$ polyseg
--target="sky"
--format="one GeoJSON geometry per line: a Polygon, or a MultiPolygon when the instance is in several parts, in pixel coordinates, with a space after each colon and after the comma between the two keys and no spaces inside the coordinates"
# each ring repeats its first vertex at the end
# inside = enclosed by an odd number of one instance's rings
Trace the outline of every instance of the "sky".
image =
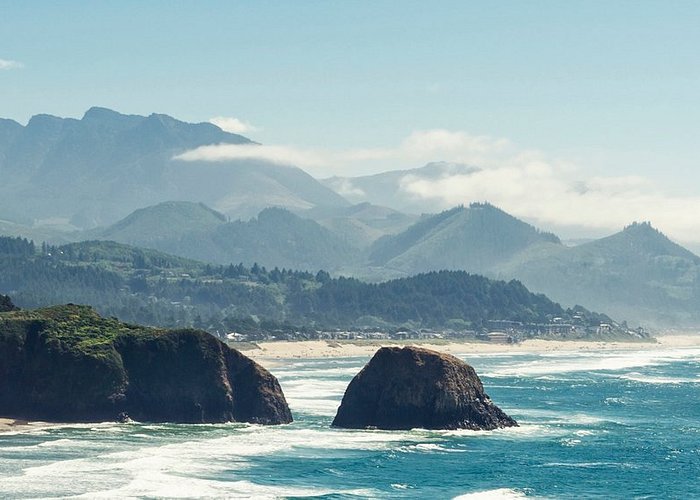
{"type": "MultiPolygon", "coordinates": [[[[650,220],[679,239],[700,240],[700,226],[689,211],[700,209],[700,140],[700,1],[434,1],[247,1],[151,1],[105,2],[4,2],[0,10],[0,116],[24,122],[38,112],[79,118],[90,106],[105,106],[124,113],[166,113],[187,121],[212,121],[264,144],[257,154],[278,161],[292,161],[316,176],[349,176],[418,167],[429,161],[458,161],[486,167],[478,183],[466,178],[445,179],[419,185],[409,179],[405,187],[417,196],[432,197],[440,207],[482,196],[512,212],[551,227],[584,227],[592,233],[606,231],[635,220],[650,220]]],[[[225,150],[204,152],[213,159],[242,153],[225,150]]]]}

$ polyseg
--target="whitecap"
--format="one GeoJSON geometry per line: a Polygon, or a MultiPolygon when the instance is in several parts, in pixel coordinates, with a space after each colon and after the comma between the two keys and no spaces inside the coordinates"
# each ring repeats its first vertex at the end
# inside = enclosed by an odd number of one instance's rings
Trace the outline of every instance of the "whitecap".
{"type": "Polygon", "coordinates": [[[617,377],[621,379],[647,384],[660,385],[699,384],[700,384],[700,378],[663,377],[659,376],[652,376],[644,375],[638,372],[631,372],[627,374],[618,375],[617,377]]]}
{"type": "Polygon", "coordinates": [[[463,494],[455,497],[453,500],[491,500],[502,499],[506,500],[511,499],[519,499],[526,498],[526,494],[522,491],[509,488],[499,488],[497,489],[487,490],[463,494]]]}
{"type": "Polygon", "coordinates": [[[675,362],[681,360],[694,360],[700,353],[699,349],[676,349],[672,350],[646,351],[628,351],[582,352],[569,354],[561,353],[548,353],[539,355],[536,360],[519,363],[511,363],[495,367],[482,374],[487,377],[511,377],[515,376],[530,377],[541,377],[549,375],[564,373],[583,372],[617,371],[625,369],[660,365],[675,362]]]}

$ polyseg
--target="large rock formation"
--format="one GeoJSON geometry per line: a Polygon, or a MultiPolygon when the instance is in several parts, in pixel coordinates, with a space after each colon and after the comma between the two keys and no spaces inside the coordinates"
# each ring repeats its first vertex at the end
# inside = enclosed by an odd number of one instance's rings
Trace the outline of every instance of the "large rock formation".
{"type": "Polygon", "coordinates": [[[256,363],[203,331],[191,330],[162,330],[125,324],[113,319],[102,318],[89,307],[69,305],[30,311],[14,311],[0,314],[0,416],[57,421],[98,421],[130,418],[141,421],[182,422],[198,423],[234,421],[267,424],[289,423],[293,419],[277,379],[256,363]]]}
{"type": "Polygon", "coordinates": [[[4,295],[0,294],[0,312],[6,312],[13,311],[18,309],[12,302],[9,296],[4,295]]]}
{"type": "Polygon", "coordinates": [[[453,356],[425,349],[413,347],[384,347],[379,349],[370,361],[350,382],[332,426],[351,428],[409,429],[414,428],[439,429],[461,429],[485,430],[518,425],[515,421],[494,404],[484,391],[482,383],[472,367],[453,356]]]}

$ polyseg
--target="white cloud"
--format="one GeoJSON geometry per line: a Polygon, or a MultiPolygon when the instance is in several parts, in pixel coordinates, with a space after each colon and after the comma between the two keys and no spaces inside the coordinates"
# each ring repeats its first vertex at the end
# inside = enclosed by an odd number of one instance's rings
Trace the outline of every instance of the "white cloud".
{"type": "MultiPolygon", "coordinates": [[[[470,134],[466,132],[435,129],[414,132],[393,147],[342,150],[306,149],[289,146],[229,145],[204,146],[180,155],[179,159],[187,161],[223,161],[231,159],[259,159],[301,167],[317,177],[362,175],[390,170],[415,168],[436,160],[478,166],[475,171],[445,171],[440,178],[428,178],[406,174],[399,187],[408,197],[421,202],[421,208],[428,202],[432,210],[436,211],[476,201],[488,201],[519,217],[527,218],[547,230],[562,228],[580,228],[585,232],[615,231],[634,221],[648,220],[675,239],[700,243],[700,197],[671,196],[659,190],[651,180],[640,176],[589,176],[580,166],[550,157],[538,151],[520,149],[506,139],[470,134]]],[[[356,200],[365,195],[351,183],[336,179],[336,189],[356,200]]]]}
{"type": "Polygon", "coordinates": [[[675,239],[700,242],[700,221],[695,215],[700,212],[700,197],[673,197],[658,191],[650,180],[638,176],[578,178],[582,172],[541,160],[519,161],[515,159],[493,168],[485,169],[466,175],[454,175],[436,179],[427,179],[408,174],[402,179],[401,188],[408,194],[420,199],[433,201],[437,209],[445,209],[459,204],[477,201],[488,201],[516,216],[534,220],[539,226],[549,229],[577,227],[590,230],[615,231],[634,221],[648,220],[675,239]]]}
{"type": "Polygon", "coordinates": [[[433,161],[446,161],[458,163],[467,163],[483,165],[489,163],[496,157],[509,149],[510,143],[504,139],[473,135],[462,131],[453,131],[442,129],[432,129],[413,132],[396,146],[388,148],[371,148],[347,150],[335,154],[331,164],[345,171],[349,171],[356,175],[360,173],[374,173],[385,170],[387,165],[403,168],[417,167],[433,161]]]}
{"type": "Polygon", "coordinates": [[[23,64],[19,62],[11,60],[0,59],[0,70],[7,70],[21,68],[23,67],[23,64]]]}
{"type": "Polygon", "coordinates": [[[219,127],[224,131],[237,134],[243,134],[258,131],[259,128],[249,123],[234,117],[217,116],[210,119],[209,122],[219,127]]]}
{"type": "Polygon", "coordinates": [[[186,161],[198,161],[221,162],[244,159],[252,159],[263,160],[284,165],[304,167],[322,167],[325,163],[325,157],[312,150],[306,150],[285,146],[249,144],[242,145],[224,144],[217,144],[200,147],[186,152],[175,157],[175,159],[186,161]]]}
{"type": "Polygon", "coordinates": [[[321,177],[333,175],[360,175],[378,172],[397,167],[408,168],[417,167],[436,160],[445,160],[454,162],[487,165],[510,147],[510,143],[503,139],[472,135],[465,132],[436,129],[414,132],[394,147],[353,149],[336,151],[325,149],[303,148],[279,145],[256,146],[219,144],[201,147],[180,155],[178,159],[188,161],[221,161],[244,158],[256,158],[283,164],[291,164],[307,169],[314,175],[321,177]]]}

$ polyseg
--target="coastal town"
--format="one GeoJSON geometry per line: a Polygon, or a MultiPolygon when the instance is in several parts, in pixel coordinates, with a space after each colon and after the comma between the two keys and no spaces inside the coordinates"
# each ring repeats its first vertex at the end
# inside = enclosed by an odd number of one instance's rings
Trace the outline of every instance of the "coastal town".
{"type": "Polygon", "coordinates": [[[394,341],[420,340],[473,341],[501,344],[515,344],[530,339],[572,340],[599,339],[611,339],[621,335],[628,338],[649,339],[651,334],[641,327],[631,329],[624,323],[620,324],[616,322],[594,324],[586,323],[582,316],[573,316],[569,322],[555,316],[550,323],[526,323],[508,320],[489,320],[484,327],[479,329],[432,329],[428,328],[384,330],[375,328],[357,329],[279,329],[249,333],[230,332],[222,336],[230,342],[319,340],[340,341],[379,341],[383,340],[394,341]]]}

